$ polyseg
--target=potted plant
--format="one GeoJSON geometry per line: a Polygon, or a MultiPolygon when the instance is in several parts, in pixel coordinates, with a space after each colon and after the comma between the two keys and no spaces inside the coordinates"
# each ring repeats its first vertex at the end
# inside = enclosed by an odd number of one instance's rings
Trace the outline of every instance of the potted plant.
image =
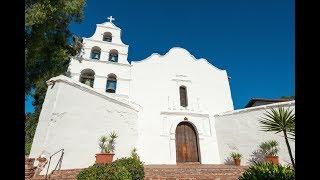
{"type": "Polygon", "coordinates": [[[265,142],[261,143],[260,147],[261,151],[265,154],[265,161],[270,162],[274,164],[279,164],[278,156],[277,155],[279,150],[278,147],[278,142],[274,140],[272,140],[265,142]]]}
{"type": "Polygon", "coordinates": [[[96,164],[107,164],[112,162],[114,154],[115,146],[115,140],[118,136],[115,132],[111,132],[108,137],[106,136],[101,136],[99,140],[100,153],[97,153],[95,157],[96,157],[96,164]]]}
{"type": "Polygon", "coordinates": [[[242,155],[240,153],[232,152],[230,156],[232,157],[236,166],[240,166],[241,159],[242,155]]]}

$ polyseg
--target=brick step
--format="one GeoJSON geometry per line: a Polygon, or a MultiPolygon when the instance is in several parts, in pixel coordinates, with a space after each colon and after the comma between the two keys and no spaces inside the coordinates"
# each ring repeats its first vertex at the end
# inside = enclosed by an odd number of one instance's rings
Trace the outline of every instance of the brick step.
{"type": "MultiPolygon", "coordinates": [[[[76,178],[77,174],[83,169],[67,169],[65,170],[57,170],[53,172],[50,176],[48,175],[47,177],[51,180],[76,180],[76,178]]],[[[39,175],[35,177],[31,180],[45,180],[45,175],[39,175]]]]}
{"type": "MultiPolygon", "coordinates": [[[[198,179],[209,180],[236,180],[244,172],[247,167],[245,166],[221,165],[203,165],[200,164],[196,165],[144,165],[145,171],[145,180],[158,180],[183,179],[188,180],[192,179],[196,180],[198,179]]],[[[82,169],[68,169],[66,170],[57,170],[53,172],[50,176],[50,180],[76,180],[76,176],[82,169]]],[[[45,175],[39,175],[31,180],[45,180],[45,175]]]]}
{"type": "Polygon", "coordinates": [[[32,158],[25,157],[25,179],[29,179],[33,176],[35,171],[35,167],[33,165],[35,160],[36,159],[32,158]]]}
{"type": "Polygon", "coordinates": [[[203,165],[199,164],[195,165],[185,165],[145,165],[145,180],[166,179],[203,179],[230,180],[237,179],[244,172],[247,167],[245,166],[221,165],[203,165]]]}
{"type": "Polygon", "coordinates": [[[25,164],[27,164],[28,162],[28,164],[32,163],[33,164],[35,160],[34,158],[27,158],[29,157],[25,158],[25,164]]]}

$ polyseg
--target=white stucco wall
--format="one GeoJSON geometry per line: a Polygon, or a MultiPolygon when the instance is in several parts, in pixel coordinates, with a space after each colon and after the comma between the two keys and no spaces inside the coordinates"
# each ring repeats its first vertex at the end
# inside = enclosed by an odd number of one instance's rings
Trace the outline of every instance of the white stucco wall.
{"type": "MultiPolygon", "coordinates": [[[[255,157],[253,154],[254,151],[258,150],[259,145],[263,142],[270,140],[276,140],[279,144],[280,151],[278,155],[280,163],[285,164],[291,163],[289,155],[283,134],[276,134],[272,132],[267,132],[261,131],[261,125],[259,122],[259,118],[264,116],[264,113],[271,108],[283,107],[288,108],[295,109],[295,101],[290,101],[288,102],[283,102],[249,108],[237,110],[225,113],[220,114],[215,116],[216,130],[218,141],[220,156],[221,160],[224,161],[228,158],[231,152],[238,152],[243,155],[242,164],[250,164],[250,160],[255,157]]],[[[293,140],[289,141],[293,154],[294,156],[295,152],[295,144],[293,140]]]]}
{"type": "Polygon", "coordinates": [[[152,55],[146,59],[138,62],[133,61],[131,70],[132,80],[130,88],[130,98],[143,107],[140,118],[140,130],[139,149],[141,154],[141,158],[148,164],[176,164],[175,130],[178,123],[184,120],[185,117],[194,124],[198,132],[201,155],[201,163],[205,164],[220,163],[220,159],[218,149],[213,116],[216,113],[233,110],[233,106],[226,71],[216,68],[203,59],[197,59],[193,56],[185,49],[176,47],[172,49],[163,56],[156,54],[152,55]],[[183,85],[187,87],[188,104],[187,108],[180,106],[179,86],[183,85]],[[162,152],[155,156],[153,152],[162,152]]]}
{"type": "MultiPolygon", "coordinates": [[[[132,148],[137,146],[138,133],[137,126],[139,106],[130,103],[123,100],[118,100],[97,91],[85,85],[64,76],[54,78],[50,80],[55,82],[53,86],[49,85],[45,101],[44,103],[31,150],[30,157],[38,157],[44,151],[48,154],[47,157],[62,148],[65,152],[61,169],[80,168],[87,167],[94,164],[95,160],[95,154],[100,152],[98,145],[98,140],[100,136],[108,134],[114,130],[120,136],[116,141],[115,159],[121,157],[129,156],[132,148]]],[[[55,168],[59,155],[52,160],[50,169],[55,168]]]]}

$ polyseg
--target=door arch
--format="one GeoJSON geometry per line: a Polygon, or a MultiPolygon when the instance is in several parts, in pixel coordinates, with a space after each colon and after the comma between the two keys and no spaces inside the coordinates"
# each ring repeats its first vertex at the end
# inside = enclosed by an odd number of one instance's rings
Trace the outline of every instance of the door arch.
{"type": "Polygon", "coordinates": [[[199,149],[198,136],[197,132],[195,128],[191,123],[185,121],[178,124],[175,132],[176,148],[176,161],[177,163],[196,162],[200,162],[200,153],[199,149]]]}

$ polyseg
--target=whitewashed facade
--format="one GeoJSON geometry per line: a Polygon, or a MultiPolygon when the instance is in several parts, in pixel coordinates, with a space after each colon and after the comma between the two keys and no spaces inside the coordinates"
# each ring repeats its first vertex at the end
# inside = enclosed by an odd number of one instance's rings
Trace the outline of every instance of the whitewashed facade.
{"type": "MultiPolygon", "coordinates": [[[[236,146],[245,151],[244,157],[248,154],[250,149],[244,148],[242,143],[246,141],[246,136],[237,139],[237,131],[230,133],[226,129],[236,126],[238,121],[222,119],[233,116],[220,115],[225,112],[234,112],[233,104],[229,84],[227,72],[217,68],[204,59],[197,59],[183,48],[175,47],[169,50],[165,55],[153,54],[145,60],[128,62],[128,46],[121,41],[121,29],[115,26],[111,21],[98,25],[92,37],[83,39],[84,46],[80,56],[72,58],[68,69],[70,77],[62,76],[54,77],[48,81],[48,88],[31,150],[30,157],[48,156],[63,147],[65,153],[62,161],[61,169],[78,168],[85,168],[95,163],[95,153],[99,152],[98,141],[99,137],[112,131],[116,131],[119,135],[116,146],[115,158],[129,156],[132,148],[136,147],[141,158],[146,164],[176,164],[176,129],[179,123],[185,121],[189,122],[194,128],[197,138],[199,158],[199,162],[203,164],[217,164],[224,163],[225,159],[229,154],[228,144],[236,146]],[[179,87],[186,87],[187,105],[182,106],[180,100],[179,87]],[[224,138],[228,138],[228,143],[224,142],[224,138]]],[[[241,122],[251,124],[257,129],[257,120],[255,116],[247,116],[247,122],[241,122]]],[[[255,146],[263,139],[253,139],[248,146],[255,146]]],[[[52,164],[57,163],[58,157],[52,158],[52,164]]],[[[267,136],[269,135],[260,133],[259,136],[267,136]]],[[[254,130],[247,133],[256,133],[254,130]]],[[[286,152],[280,155],[286,156],[286,152]]]]}

